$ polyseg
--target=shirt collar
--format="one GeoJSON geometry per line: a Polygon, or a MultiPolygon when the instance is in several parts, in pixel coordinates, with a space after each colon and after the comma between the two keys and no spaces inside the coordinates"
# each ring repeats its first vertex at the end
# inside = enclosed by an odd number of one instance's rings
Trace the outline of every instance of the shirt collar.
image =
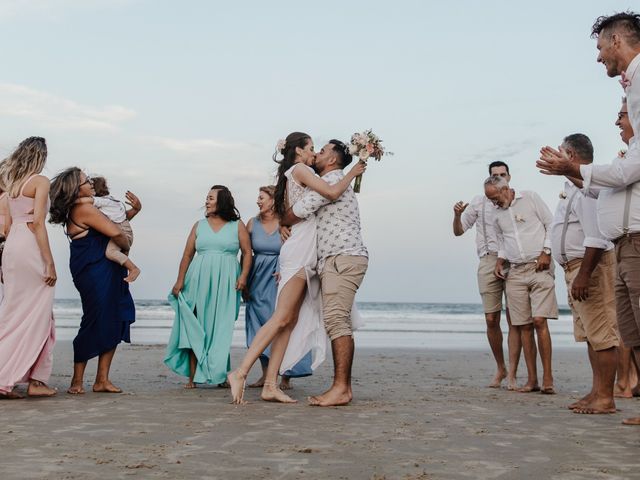
{"type": "Polygon", "coordinates": [[[639,54],[634,57],[634,58],[629,64],[625,72],[626,76],[627,79],[632,80],[637,70],[640,65],[640,52],[639,54]]]}
{"type": "Polygon", "coordinates": [[[515,204],[518,199],[522,198],[522,194],[518,191],[515,191],[514,189],[514,198],[511,203],[510,206],[512,206],[515,204]]]}

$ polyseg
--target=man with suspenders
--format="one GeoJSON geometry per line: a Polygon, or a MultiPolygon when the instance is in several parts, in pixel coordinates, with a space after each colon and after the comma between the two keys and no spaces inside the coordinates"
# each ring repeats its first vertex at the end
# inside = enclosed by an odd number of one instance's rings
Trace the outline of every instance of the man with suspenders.
{"type": "MultiPolygon", "coordinates": [[[[496,208],[484,195],[477,195],[468,205],[460,201],[454,205],[453,231],[455,236],[460,236],[475,225],[477,252],[480,260],[477,273],[479,290],[481,295],[487,328],[487,337],[497,365],[497,371],[489,387],[499,388],[503,379],[507,378],[508,388],[513,391],[517,388],[516,375],[521,349],[520,337],[511,324],[507,308],[507,321],[509,325],[508,345],[509,359],[509,368],[508,372],[505,364],[502,345],[503,341],[500,320],[504,287],[504,281],[495,277],[494,270],[497,259],[498,246],[496,234],[494,228],[494,220],[496,208]]],[[[505,163],[497,160],[489,165],[489,174],[500,176],[510,182],[509,166],[505,163]]]]}
{"type": "MultiPolygon", "coordinates": [[[[598,225],[596,200],[585,196],[572,182],[565,182],[551,227],[552,253],[554,259],[564,270],[568,294],[568,302],[573,314],[574,324],[574,337],[577,342],[587,342],[588,355],[593,375],[593,383],[590,393],[568,406],[576,413],[615,413],[614,390],[617,362],[617,348],[619,344],[616,328],[616,311],[614,286],[615,266],[615,256],[612,243],[606,240],[599,230],[598,225]]],[[[572,161],[583,166],[593,162],[593,147],[589,138],[582,134],[573,134],[564,138],[561,148],[572,161]]]]}

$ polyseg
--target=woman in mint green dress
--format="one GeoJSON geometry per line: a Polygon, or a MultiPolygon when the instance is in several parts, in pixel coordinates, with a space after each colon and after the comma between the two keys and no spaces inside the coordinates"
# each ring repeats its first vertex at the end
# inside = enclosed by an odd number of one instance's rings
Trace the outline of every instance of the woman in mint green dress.
{"type": "Polygon", "coordinates": [[[224,186],[214,185],[208,193],[205,204],[206,213],[205,218],[197,222],[191,230],[180,264],[178,278],[168,299],[175,312],[175,318],[164,362],[173,372],[190,378],[184,388],[194,388],[199,383],[223,384],[231,367],[229,357],[234,326],[239,312],[241,291],[245,287],[251,266],[252,254],[249,234],[242,221],[230,191],[224,186]],[[242,250],[242,270],[238,260],[238,251],[242,250]]]}

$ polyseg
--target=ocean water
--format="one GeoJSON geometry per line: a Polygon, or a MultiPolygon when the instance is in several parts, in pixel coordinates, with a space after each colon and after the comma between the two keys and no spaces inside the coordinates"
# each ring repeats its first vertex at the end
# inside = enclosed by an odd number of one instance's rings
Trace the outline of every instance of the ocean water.
{"type": "MultiPolygon", "coordinates": [[[[480,304],[409,303],[360,302],[358,307],[366,325],[354,334],[358,347],[371,347],[449,349],[487,349],[484,315],[480,304]]],[[[166,300],[136,300],[137,316],[131,332],[132,342],[147,344],[167,344],[174,316],[170,306],[166,300]]],[[[82,314],[80,300],[56,300],[54,307],[57,338],[61,340],[71,340],[75,336],[82,314]]],[[[553,344],[557,347],[580,347],[573,340],[571,312],[566,307],[560,309],[560,319],[549,321],[553,344]]],[[[245,346],[244,306],[242,306],[234,331],[233,346],[245,346]]],[[[503,312],[502,319],[503,333],[507,332],[506,319],[503,312]]],[[[506,336],[504,343],[506,349],[506,336]]]]}

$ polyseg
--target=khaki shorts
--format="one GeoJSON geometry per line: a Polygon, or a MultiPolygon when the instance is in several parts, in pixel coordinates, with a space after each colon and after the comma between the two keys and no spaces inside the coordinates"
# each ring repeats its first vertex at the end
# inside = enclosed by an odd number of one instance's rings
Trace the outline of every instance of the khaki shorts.
{"type": "Polygon", "coordinates": [[[568,294],[568,302],[573,314],[574,324],[574,337],[577,342],[588,342],[595,351],[605,350],[619,345],[617,330],[614,284],[615,268],[615,255],[613,251],[604,253],[600,261],[592,273],[589,284],[589,296],[587,300],[578,302],[573,300],[570,293],[572,284],[580,269],[581,261],[570,262],[565,268],[565,278],[568,294]]]}
{"type": "Polygon", "coordinates": [[[323,269],[320,274],[323,305],[324,326],[331,341],[343,336],[352,336],[353,332],[352,328],[351,313],[355,295],[362,282],[368,267],[368,258],[363,256],[339,255],[327,258],[323,269]]]}
{"type": "Polygon", "coordinates": [[[617,267],[615,286],[616,308],[618,327],[622,342],[627,347],[640,347],[640,236],[621,238],[616,244],[615,248],[617,267]]]}
{"type": "Polygon", "coordinates": [[[536,263],[532,262],[526,264],[512,265],[508,273],[505,289],[509,307],[512,325],[519,326],[533,323],[533,317],[540,317],[548,319],[558,319],[558,310],[555,292],[554,275],[554,263],[550,264],[550,269],[538,272],[535,271],[536,263]]]}
{"type": "Polygon", "coordinates": [[[477,273],[479,291],[482,301],[484,313],[492,313],[502,311],[502,301],[504,290],[504,281],[495,276],[494,271],[497,260],[497,254],[489,254],[480,258],[477,273]]]}

